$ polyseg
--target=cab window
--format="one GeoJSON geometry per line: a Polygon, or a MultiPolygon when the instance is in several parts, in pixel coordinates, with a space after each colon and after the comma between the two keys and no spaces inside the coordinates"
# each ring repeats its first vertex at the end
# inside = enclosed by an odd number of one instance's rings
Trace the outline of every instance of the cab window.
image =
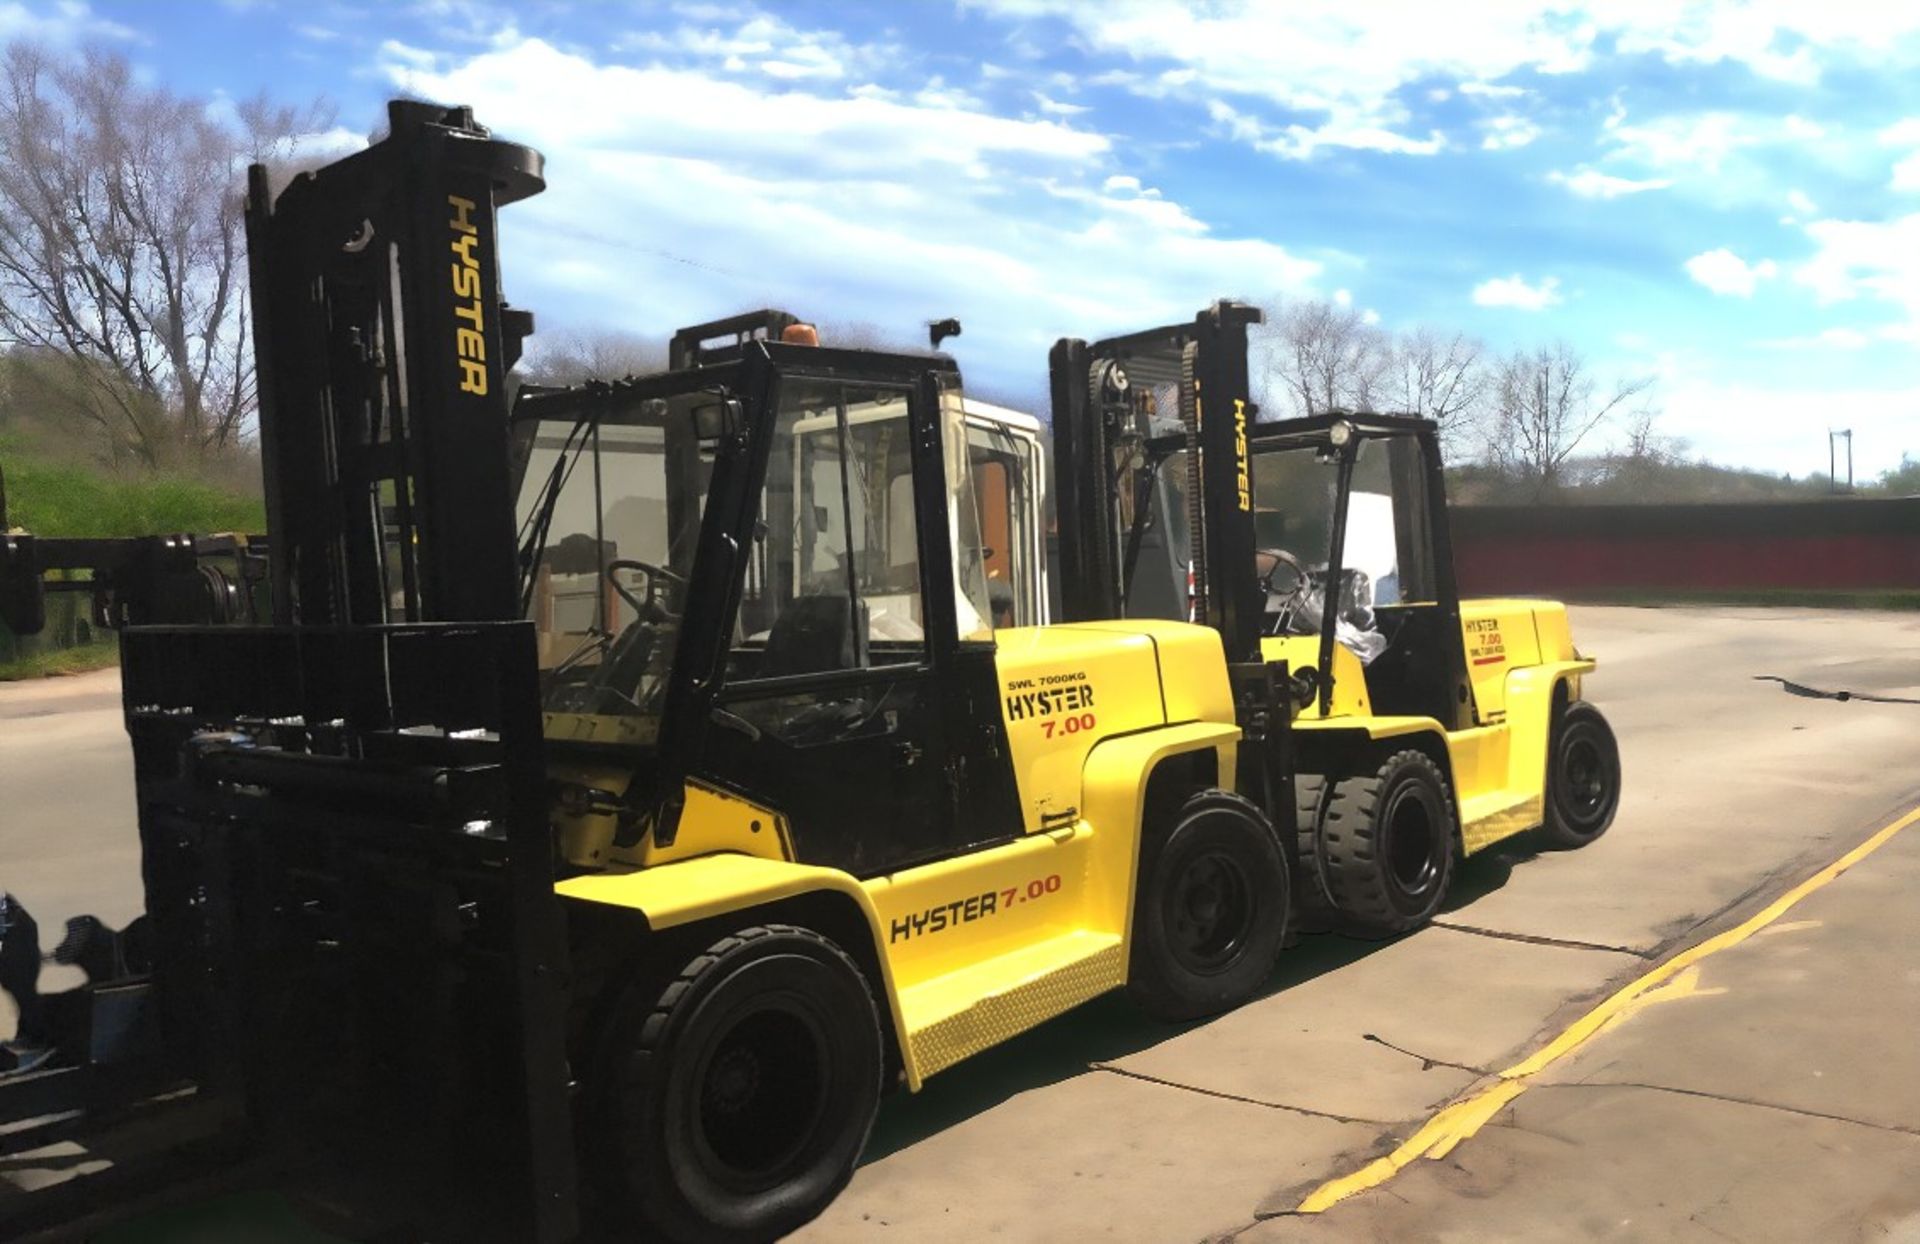
{"type": "Polygon", "coordinates": [[[730,670],[733,679],[763,679],[922,662],[926,651],[918,536],[913,501],[908,393],[903,389],[789,377],[782,385],[758,523],[753,532],[730,670]]]}

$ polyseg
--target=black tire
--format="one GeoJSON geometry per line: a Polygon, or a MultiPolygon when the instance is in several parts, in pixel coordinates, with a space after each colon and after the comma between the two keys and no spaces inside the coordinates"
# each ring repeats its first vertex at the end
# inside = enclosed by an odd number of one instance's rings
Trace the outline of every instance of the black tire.
{"type": "Polygon", "coordinates": [[[1320,869],[1341,930],[1363,937],[1388,937],[1414,929],[1431,919],[1445,898],[1452,871],[1456,830],[1446,779],[1438,765],[1422,751],[1408,750],[1392,754],[1372,775],[1348,777],[1336,782],[1318,827],[1317,842],[1320,869]]]}
{"type": "Polygon", "coordinates": [[[1296,850],[1292,866],[1295,889],[1294,922],[1303,931],[1325,931],[1333,913],[1333,905],[1320,862],[1318,840],[1320,823],[1332,785],[1323,774],[1298,773],[1294,780],[1296,815],[1296,850]]]}
{"type": "Polygon", "coordinates": [[[1549,845],[1559,849],[1572,849],[1588,845],[1607,831],[1617,811],[1621,787],[1621,766],[1616,740],[1602,713],[1587,701],[1569,702],[1554,725],[1550,745],[1543,833],[1549,845]]]}
{"type": "Polygon", "coordinates": [[[1291,899],[1285,855],[1268,821],[1253,803],[1225,791],[1211,790],[1192,797],[1179,809],[1170,832],[1149,844],[1136,903],[1128,982],[1129,994],[1146,1013],[1172,1022],[1218,1014],[1247,1000],[1268,980],[1286,934],[1291,899]]]}
{"type": "Polygon", "coordinates": [[[830,940],[803,928],[773,925],[743,929],[712,944],[660,991],[637,983],[609,1020],[591,1104],[598,1114],[593,1159],[599,1161],[614,1220],[638,1225],[637,1238],[737,1244],[777,1239],[816,1217],[846,1185],[871,1131],[880,1094],[885,1051],[873,996],[856,964],[830,940]]]}

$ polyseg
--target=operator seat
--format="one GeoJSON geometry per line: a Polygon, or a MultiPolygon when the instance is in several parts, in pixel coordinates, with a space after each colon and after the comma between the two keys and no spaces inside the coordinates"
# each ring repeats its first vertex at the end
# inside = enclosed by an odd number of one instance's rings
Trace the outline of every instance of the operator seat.
{"type": "Polygon", "coordinates": [[[769,678],[857,668],[864,664],[868,619],[866,601],[856,602],[844,593],[802,595],[789,602],[777,616],[769,632],[759,676],[769,678]]]}

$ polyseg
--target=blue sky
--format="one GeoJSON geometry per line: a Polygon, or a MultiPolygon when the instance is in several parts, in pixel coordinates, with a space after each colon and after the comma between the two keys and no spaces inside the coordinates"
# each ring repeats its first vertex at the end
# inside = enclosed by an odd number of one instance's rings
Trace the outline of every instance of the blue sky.
{"type": "Polygon", "coordinates": [[[1385,327],[1465,328],[1499,350],[1564,337],[1612,373],[1657,375],[1662,431],[1712,459],[1778,471],[1824,470],[1828,427],[1853,427],[1860,473],[1871,476],[1920,444],[1920,5],[1832,0],[1689,3],[1684,0],[1484,0],[1480,3],[974,0],[881,4],[352,2],[0,3],[0,35],[113,42],[153,79],[209,97],[329,98],[340,125],[314,147],[359,142],[396,91],[473,105],[483,122],[548,154],[551,190],[505,217],[506,287],[551,330],[605,326],[649,334],[763,303],[909,340],[927,319],[959,315],[967,332],[951,345],[975,388],[1037,407],[1049,343],[1184,317],[1212,298],[1336,298],[1376,315],[1385,327]]]}

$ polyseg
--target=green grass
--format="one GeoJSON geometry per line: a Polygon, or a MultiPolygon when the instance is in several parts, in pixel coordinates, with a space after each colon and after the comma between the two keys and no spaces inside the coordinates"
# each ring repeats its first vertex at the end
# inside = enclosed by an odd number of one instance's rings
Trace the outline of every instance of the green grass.
{"type": "Polygon", "coordinates": [[[0,682],[28,680],[45,677],[78,674],[115,666],[120,662],[117,636],[85,645],[41,651],[10,661],[0,662],[0,682]]]}
{"type": "MultiPolygon", "coordinates": [[[[6,523],[43,537],[104,538],[177,533],[262,532],[266,523],[261,501],[229,493],[191,479],[162,475],[120,477],[81,465],[56,462],[33,454],[18,437],[0,435],[0,471],[5,471],[6,523]]],[[[47,648],[0,663],[0,681],[13,681],[106,668],[118,663],[117,640],[111,638],[72,648],[47,648]]],[[[14,649],[0,634],[0,656],[14,649]]]]}
{"type": "Polygon", "coordinates": [[[0,468],[4,468],[9,522],[38,535],[52,537],[118,537],[185,532],[202,533],[226,531],[257,532],[264,530],[264,509],[261,501],[233,495],[190,480],[164,477],[117,479],[80,466],[55,464],[26,457],[0,441],[0,468]]]}

